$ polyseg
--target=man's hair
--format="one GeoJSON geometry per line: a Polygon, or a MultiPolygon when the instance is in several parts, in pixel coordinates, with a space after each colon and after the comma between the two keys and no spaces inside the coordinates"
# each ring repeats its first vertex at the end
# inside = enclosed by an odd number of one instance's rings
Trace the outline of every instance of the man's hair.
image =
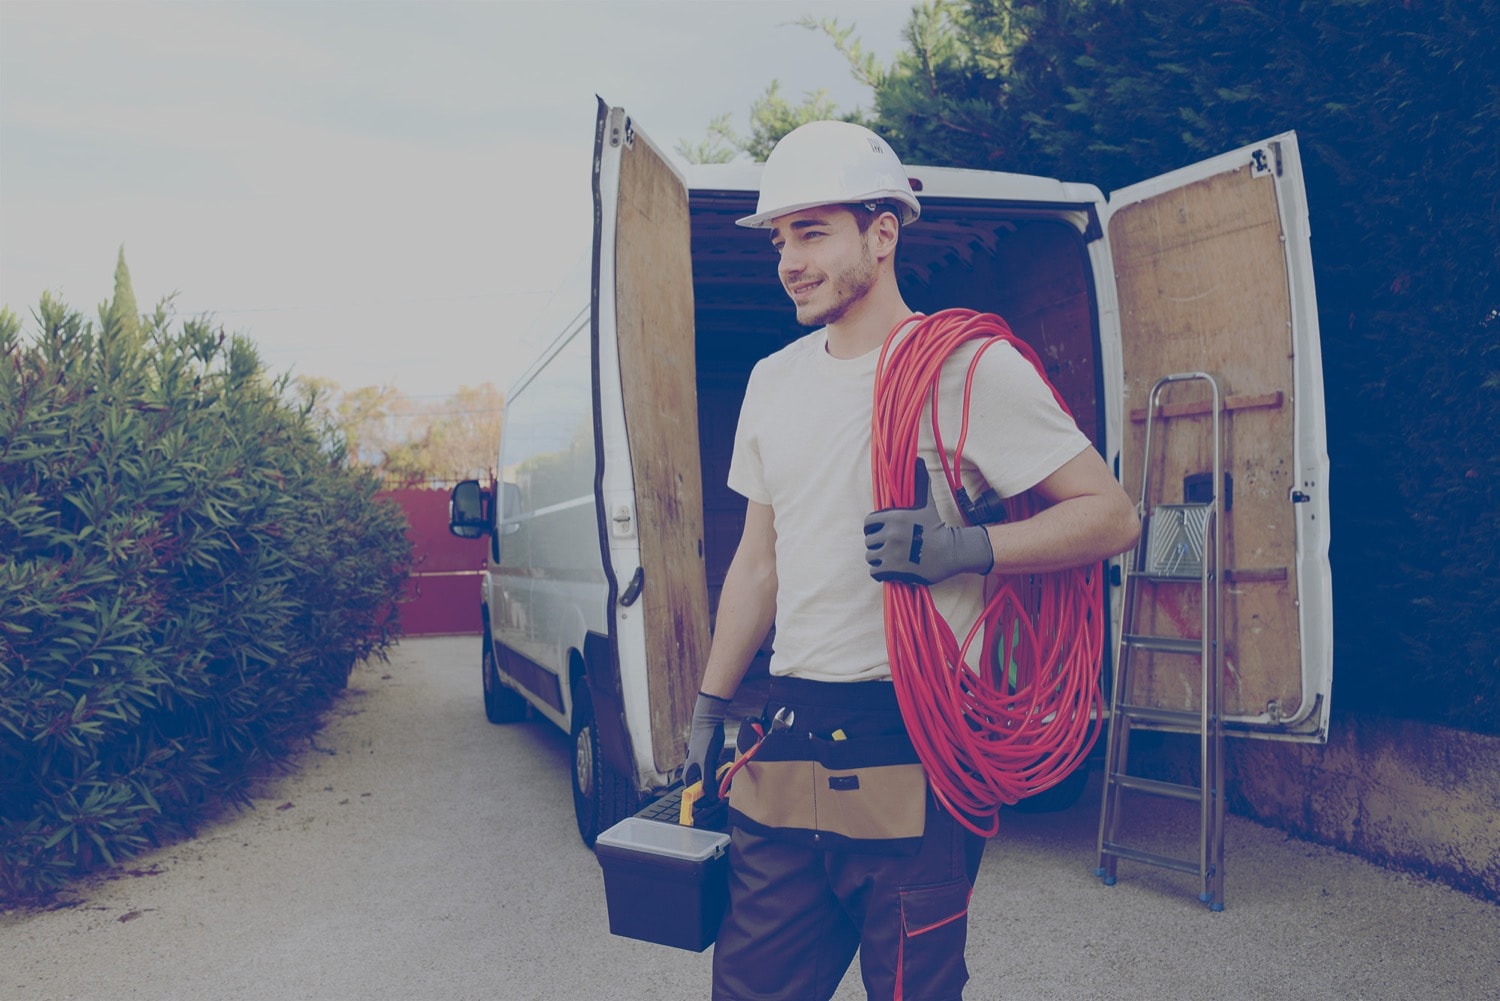
{"type": "Polygon", "coordinates": [[[901,213],[899,205],[890,201],[877,201],[875,202],[851,203],[846,206],[854,217],[860,234],[866,232],[873,221],[883,214],[890,213],[895,216],[899,230],[901,226],[901,213]]]}

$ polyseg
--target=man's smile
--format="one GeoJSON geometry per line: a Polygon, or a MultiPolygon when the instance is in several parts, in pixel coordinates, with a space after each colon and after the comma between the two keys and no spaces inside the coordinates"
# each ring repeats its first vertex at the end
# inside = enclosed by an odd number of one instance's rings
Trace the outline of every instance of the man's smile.
{"type": "Polygon", "coordinates": [[[804,298],[822,284],[823,279],[819,278],[811,280],[806,280],[787,284],[786,287],[789,295],[794,299],[804,298]]]}

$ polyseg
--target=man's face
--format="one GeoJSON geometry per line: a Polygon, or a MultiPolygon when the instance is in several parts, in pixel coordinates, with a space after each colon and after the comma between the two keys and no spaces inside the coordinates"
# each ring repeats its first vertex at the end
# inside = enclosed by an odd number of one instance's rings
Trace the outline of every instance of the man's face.
{"type": "Polygon", "coordinates": [[[833,205],[794,212],[774,219],[770,239],[779,256],[778,276],[795,306],[797,322],[808,327],[817,327],[837,322],[865,297],[874,284],[877,272],[865,233],[860,231],[854,215],[845,207],[833,205]]]}

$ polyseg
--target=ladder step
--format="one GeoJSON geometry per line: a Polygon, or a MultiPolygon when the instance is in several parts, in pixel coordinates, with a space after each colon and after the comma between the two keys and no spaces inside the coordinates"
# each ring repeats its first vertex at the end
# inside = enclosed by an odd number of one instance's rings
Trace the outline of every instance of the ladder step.
{"type": "Polygon", "coordinates": [[[1156,572],[1141,570],[1128,571],[1128,575],[1136,579],[1156,583],[1166,582],[1181,583],[1201,583],[1203,579],[1202,573],[1197,570],[1191,569],[1184,572],[1178,572],[1160,571],[1156,572]]]}
{"type": "Polygon", "coordinates": [[[1157,780],[1121,773],[1114,773],[1109,776],[1109,781],[1122,788],[1160,796],[1197,802],[1201,802],[1204,792],[1198,787],[1157,780]]]}
{"type": "Polygon", "coordinates": [[[1142,722],[1200,729],[1202,718],[1198,711],[1170,709],[1121,703],[1117,708],[1118,713],[1133,722],[1142,722]]]}
{"type": "Polygon", "coordinates": [[[1133,647],[1154,652],[1175,653],[1187,655],[1199,655],[1202,651],[1202,640],[1135,634],[1125,634],[1122,638],[1124,643],[1133,647]]]}
{"type": "Polygon", "coordinates": [[[1114,842],[1105,842],[1100,853],[1111,855],[1121,859],[1139,862],[1195,875],[1201,875],[1199,862],[1186,860],[1128,847],[1114,842]]]}

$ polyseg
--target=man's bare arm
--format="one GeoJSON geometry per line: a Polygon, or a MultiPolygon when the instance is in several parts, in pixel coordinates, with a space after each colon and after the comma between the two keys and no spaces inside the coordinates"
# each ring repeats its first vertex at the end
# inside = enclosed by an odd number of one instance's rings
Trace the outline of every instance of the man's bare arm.
{"type": "Polygon", "coordinates": [[[1038,484],[1034,489],[1052,505],[1031,518],[987,527],[995,559],[994,571],[1005,573],[1031,573],[1055,571],[1094,563],[1130,549],[1139,537],[1140,523],[1132,502],[1094,449],[1089,447],[1038,484]]]}
{"type": "Polygon", "coordinates": [[[774,621],[777,585],[775,554],[776,536],[772,509],[767,505],[749,501],[742,536],[726,575],[719,599],[711,648],[700,688],[704,693],[726,699],[733,697],[749,665],[774,621]]]}

